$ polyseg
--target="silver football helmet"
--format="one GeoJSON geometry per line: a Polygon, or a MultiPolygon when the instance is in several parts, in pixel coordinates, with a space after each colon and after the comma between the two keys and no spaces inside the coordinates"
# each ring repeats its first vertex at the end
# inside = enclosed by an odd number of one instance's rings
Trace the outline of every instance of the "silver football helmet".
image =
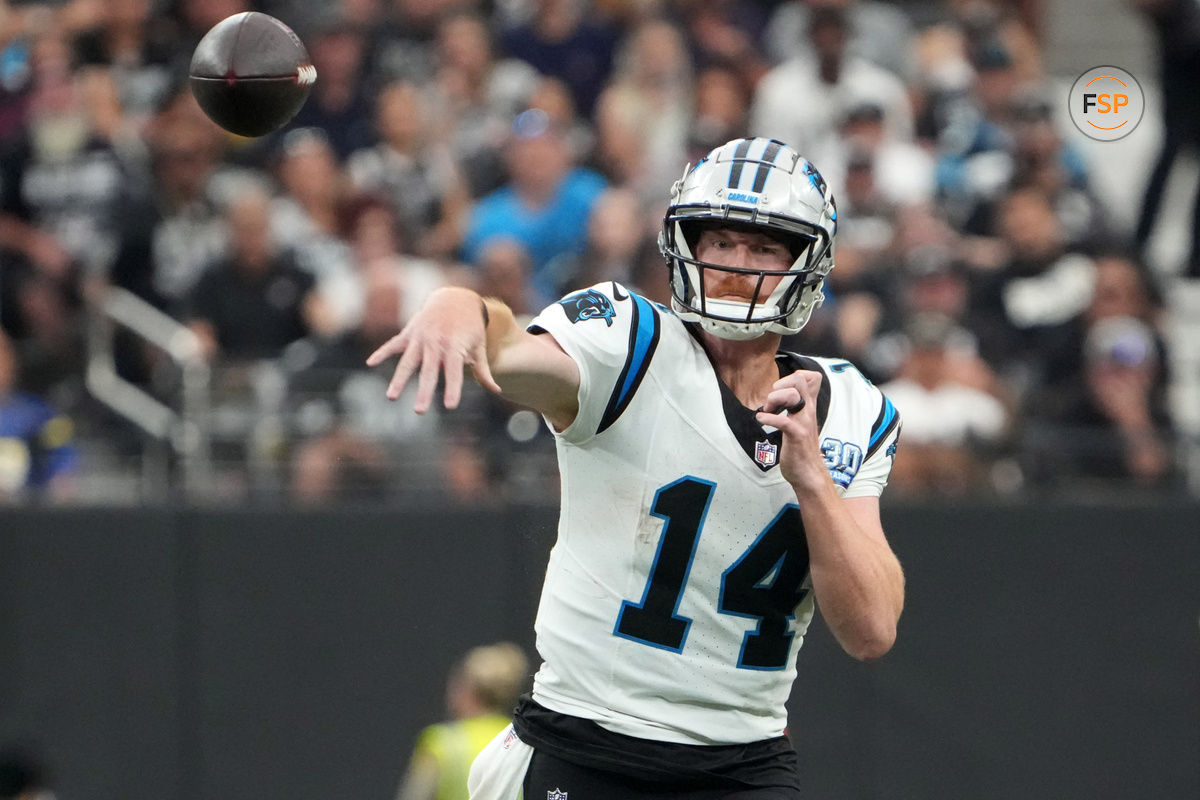
{"type": "Polygon", "coordinates": [[[685,321],[695,322],[717,337],[739,340],[752,339],[769,332],[786,335],[800,331],[823,300],[822,283],[832,269],[837,212],[830,188],[814,167],[786,144],[767,138],[735,139],[713,150],[675,182],[658,242],[670,270],[673,309],[685,321]],[[786,272],[721,266],[696,260],[694,253],[700,232],[707,227],[731,227],[762,231],[787,243],[794,261],[786,272]],[[705,286],[712,271],[756,275],[759,289],[768,277],[783,277],[767,297],[744,302],[706,297],[705,286]]]}

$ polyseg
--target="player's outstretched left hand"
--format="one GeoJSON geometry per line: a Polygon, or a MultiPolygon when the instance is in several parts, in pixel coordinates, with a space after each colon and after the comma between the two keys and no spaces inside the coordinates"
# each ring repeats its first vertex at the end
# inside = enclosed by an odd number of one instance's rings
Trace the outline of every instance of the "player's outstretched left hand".
{"type": "Polygon", "coordinates": [[[444,375],[444,406],[449,409],[457,408],[461,398],[464,371],[468,366],[480,384],[494,392],[501,391],[491,373],[487,355],[487,335],[481,298],[473,290],[457,287],[438,289],[401,332],[387,341],[369,356],[366,363],[373,368],[396,354],[400,358],[387,389],[387,397],[393,401],[399,398],[413,373],[419,371],[414,411],[421,415],[430,408],[440,375],[444,375]]]}

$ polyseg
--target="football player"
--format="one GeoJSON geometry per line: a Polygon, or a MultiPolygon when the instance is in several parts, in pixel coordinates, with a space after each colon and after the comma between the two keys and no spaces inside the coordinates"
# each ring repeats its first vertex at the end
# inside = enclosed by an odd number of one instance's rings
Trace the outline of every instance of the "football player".
{"type": "Polygon", "coordinates": [[[674,184],[660,237],[673,293],[670,309],[609,281],[554,302],[522,330],[504,305],[462,288],[440,289],[406,328],[371,355],[370,366],[401,355],[387,393],[393,400],[417,373],[416,412],[428,410],[440,378],[446,407],[457,406],[466,368],[485,388],[540,412],[556,436],[562,496],[558,540],[550,557],[535,627],[542,664],[510,727],[485,748],[472,769],[471,797],[480,800],[527,798],[796,798],[800,790],[796,753],[785,736],[786,707],[803,637],[817,604],[839,643],[855,659],[876,659],[892,647],[904,597],[904,574],[881,529],[879,501],[895,451],[900,421],[891,403],[848,362],[779,352],[781,336],[799,331],[822,300],[822,283],[832,268],[837,212],[828,186],[811,164],[780,141],[737,139],[712,151],[674,184]]]}

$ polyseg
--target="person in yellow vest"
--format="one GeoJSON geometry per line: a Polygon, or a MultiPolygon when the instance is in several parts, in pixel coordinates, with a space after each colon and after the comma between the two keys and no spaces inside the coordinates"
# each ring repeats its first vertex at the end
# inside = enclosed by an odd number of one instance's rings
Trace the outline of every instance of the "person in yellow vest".
{"type": "Polygon", "coordinates": [[[408,768],[397,793],[396,800],[468,800],[467,779],[473,759],[494,736],[509,724],[518,696],[527,689],[530,673],[528,658],[518,646],[508,641],[471,649],[454,667],[447,683],[446,700],[451,719],[424,728],[418,736],[408,768]]]}

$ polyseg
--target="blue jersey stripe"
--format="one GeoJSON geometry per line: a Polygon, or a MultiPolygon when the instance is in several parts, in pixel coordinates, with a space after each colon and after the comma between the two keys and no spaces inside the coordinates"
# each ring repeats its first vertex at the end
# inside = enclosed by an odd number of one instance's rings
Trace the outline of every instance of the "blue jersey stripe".
{"type": "Polygon", "coordinates": [[[641,296],[631,293],[633,315],[631,323],[629,349],[625,364],[597,429],[597,433],[604,431],[616,421],[628,405],[648,369],[659,340],[660,332],[660,320],[652,304],[641,296]]]}
{"type": "Polygon", "coordinates": [[[885,396],[880,414],[873,426],[868,448],[868,457],[879,445],[885,436],[892,430],[897,419],[897,412],[891,401],[885,396]]]}
{"type": "Polygon", "coordinates": [[[631,355],[631,367],[621,388],[618,402],[624,402],[646,366],[652,340],[656,338],[657,330],[657,316],[647,300],[634,294],[633,300],[638,309],[636,318],[637,326],[633,351],[631,355]]]}

